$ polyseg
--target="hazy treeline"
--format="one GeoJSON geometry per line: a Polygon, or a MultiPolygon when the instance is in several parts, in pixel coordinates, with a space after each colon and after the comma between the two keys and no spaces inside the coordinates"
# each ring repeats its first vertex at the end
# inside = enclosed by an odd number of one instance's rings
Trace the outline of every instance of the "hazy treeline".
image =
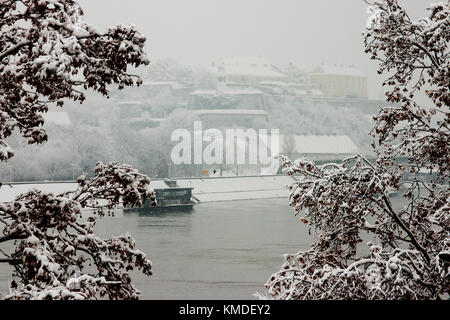
{"type": "Polygon", "coordinates": [[[190,114],[183,110],[178,110],[169,116],[169,121],[156,128],[149,128],[141,130],[135,130],[120,122],[112,122],[104,127],[93,127],[88,125],[72,126],[48,125],[49,141],[40,145],[27,145],[26,141],[14,135],[10,141],[17,155],[7,163],[2,165],[0,171],[2,181],[12,181],[71,180],[84,173],[92,176],[92,171],[97,161],[109,162],[114,161],[130,164],[151,177],[167,177],[170,160],[170,135],[173,129],[187,127],[191,124],[190,114]]]}

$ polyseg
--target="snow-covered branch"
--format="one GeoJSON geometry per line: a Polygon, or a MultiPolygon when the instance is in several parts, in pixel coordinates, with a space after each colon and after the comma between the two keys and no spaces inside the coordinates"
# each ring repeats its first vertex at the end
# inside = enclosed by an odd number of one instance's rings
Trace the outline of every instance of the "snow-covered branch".
{"type": "Polygon", "coordinates": [[[79,179],[79,189],[75,192],[58,195],[48,194],[35,190],[18,196],[15,201],[0,205],[0,217],[10,222],[2,229],[4,241],[17,240],[18,244],[5,260],[13,266],[20,283],[13,283],[11,294],[5,297],[11,299],[28,299],[53,298],[64,299],[99,298],[105,295],[112,299],[130,299],[138,297],[138,292],[130,282],[129,270],[138,269],[148,276],[152,274],[152,264],[145,254],[136,248],[135,242],[130,235],[119,236],[104,240],[94,234],[95,214],[84,218],[81,210],[85,202],[75,200],[81,196],[98,203],[94,212],[102,215],[102,208],[112,209],[120,203],[128,205],[138,205],[148,198],[155,202],[154,192],[149,188],[149,179],[127,165],[119,165],[112,163],[105,165],[99,163],[92,179],[79,179]],[[111,183],[114,187],[113,192],[101,187],[111,183]],[[101,205],[102,200],[107,201],[101,205]],[[109,176],[113,172],[114,177],[109,176]]]}
{"type": "Polygon", "coordinates": [[[107,85],[118,84],[119,88],[140,84],[141,80],[126,71],[129,66],[147,65],[149,62],[143,50],[146,38],[136,30],[134,25],[122,25],[109,29],[104,33],[100,33],[82,19],[83,12],[76,2],[65,0],[20,1],[4,0],[0,12],[0,72],[0,154],[3,161],[14,155],[7,150],[5,140],[16,127],[30,143],[41,143],[47,140],[46,132],[41,127],[44,122],[42,114],[47,112],[49,103],[54,103],[60,106],[68,99],[82,102],[85,98],[83,91],[89,88],[104,95],[108,94],[107,85]]]}
{"type": "MultiPolygon", "coordinates": [[[[147,275],[152,275],[151,262],[144,253],[135,248],[135,240],[129,235],[113,237],[105,240],[98,237],[93,233],[96,217],[104,215],[103,210],[112,210],[118,206],[140,206],[148,199],[153,205],[156,199],[153,192],[149,187],[150,179],[128,165],[114,163],[104,164],[99,162],[95,169],[93,178],[80,177],[78,190],[57,195],[34,190],[18,196],[10,203],[0,203],[0,244],[9,243],[8,250],[0,250],[3,255],[0,262],[10,264],[14,269],[14,279],[11,283],[8,299],[97,299],[105,296],[112,299],[138,299],[139,292],[131,283],[129,271],[137,268],[147,275]],[[93,215],[84,218],[82,209],[93,208],[93,215]]],[[[44,123],[43,113],[47,112],[51,103],[61,107],[67,99],[81,102],[85,99],[84,91],[90,89],[107,96],[109,85],[117,84],[120,90],[126,86],[139,85],[142,80],[127,71],[130,66],[137,67],[150,64],[143,50],[146,39],[133,25],[121,25],[100,33],[82,19],[83,13],[77,2],[70,0],[1,0],[0,12],[0,161],[5,161],[13,156],[14,152],[5,141],[17,128],[30,143],[41,143],[47,140],[47,134],[42,127],[44,123]]]]}

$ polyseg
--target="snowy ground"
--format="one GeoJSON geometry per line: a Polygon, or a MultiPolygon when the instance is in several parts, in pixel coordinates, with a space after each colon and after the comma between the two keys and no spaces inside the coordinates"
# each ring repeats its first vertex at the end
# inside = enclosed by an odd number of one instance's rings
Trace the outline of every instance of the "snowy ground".
{"type": "MultiPolygon", "coordinates": [[[[293,179],[284,175],[277,176],[241,177],[193,178],[185,178],[177,179],[177,184],[181,187],[193,187],[193,195],[202,202],[209,202],[239,200],[261,199],[270,198],[286,198],[289,194],[286,186],[292,183],[293,179]]],[[[40,183],[32,183],[6,184],[1,187],[0,192],[0,202],[12,201],[14,197],[33,188],[46,192],[59,193],[76,189],[77,185],[72,182],[44,182],[40,183]]],[[[153,188],[168,188],[161,180],[153,180],[150,186],[153,188]]]]}

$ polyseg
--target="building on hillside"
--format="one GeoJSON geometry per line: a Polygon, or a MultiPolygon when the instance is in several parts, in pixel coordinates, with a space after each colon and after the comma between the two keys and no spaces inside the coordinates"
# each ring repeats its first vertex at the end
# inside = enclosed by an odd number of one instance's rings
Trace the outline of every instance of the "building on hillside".
{"type": "Polygon", "coordinates": [[[345,158],[353,155],[358,152],[358,149],[354,142],[346,135],[280,135],[280,147],[281,153],[286,154],[290,159],[294,160],[300,158],[306,158],[317,163],[341,160],[345,158]]]}
{"type": "Polygon", "coordinates": [[[121,117],[125,119],[130,118],[138,118],[146,112],[150,113],[152,118],[157,119],[165,118],[176,109],[185,109],[187,100],[189,95],[195,89],[183,85],[176,81],[145,81],[138,87],[133,87],[123,91],[116,91],[113,96],[113,101],[121,117]]]}
{"type": "Polygon", "coordinates": [[[284,73],[278,68],[263,58],[227,57],[222,59],[218,64],[214,66],[218,74],[218,85],[224,84],[228,86],[237,85],[251,86],[259,83],[263,81],[289,81],[289,76],[284,73]]]}
{"type": "Polygon", "coordinates": [[[203,122],[203,126],[206,128],[232,128],[236,127],[245,128],[259,128],[268,124],[268,115],[266,111],[257,109],[204,109],[202,110],[193,110],[193,113],[199,117],[203,122]]]}
{"type": "Polygon", "coordinates": [[[326,65],[323,64],[316,67],[309,75],[310,80],[311,82],[319,85],[321,90],[326,97],[334,97],[361,98],[365,99],[368,97],[367,88],[367,77],[361,70],[354,66],[348,66],[326,65]]]}

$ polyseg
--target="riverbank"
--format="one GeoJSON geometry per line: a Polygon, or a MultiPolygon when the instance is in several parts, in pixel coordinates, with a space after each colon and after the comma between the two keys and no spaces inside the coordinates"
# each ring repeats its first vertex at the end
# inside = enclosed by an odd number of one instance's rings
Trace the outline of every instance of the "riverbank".
{"type": "MultiPolygon", "coordinates": [[[[192,194],[195,200],[199,202],[213,202],[243,200],[252,200],[274,198],[287,198],[289,194],[287,187],[295,181],[293,178],[285,175],[267,175],[263,176],[245,176],[194,178],[174,178],[178,187],[188,187],[193,188],[192,194]]],[[[32,189],[36,189],[44,192],[57,194],[63,192],[76,190],[77,184],[73,181],[42,181],[40,182],[20,182],[4,183],[0,190],[0,202],[8,202],[13,200],[18,195],[26,192],[32,189]]],[[[164,189],[170,187],[161,179],[152,179],[150,186],[154,189],[164,189]]]]}

